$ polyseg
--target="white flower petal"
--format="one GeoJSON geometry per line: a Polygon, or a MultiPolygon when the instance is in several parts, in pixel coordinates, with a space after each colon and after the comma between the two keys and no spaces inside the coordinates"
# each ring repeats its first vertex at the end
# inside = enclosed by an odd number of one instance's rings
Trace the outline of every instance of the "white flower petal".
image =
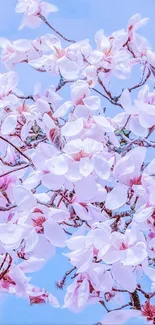
{"type": "Polygon", "coordinates": [[[17,205],[22,211],[29,212],[37,205],[37,201],[32,192],[25,188],[21,185],[16,185],[13,190],[14,198],[15,202],[17,205]]]}
{"type": "Polygon", "coordinates": [[[107,195],[107,198],[105,204],[106,208],[110,210],[113,210],[118,209],[123,206],[126,202],[127,198],[128,187],[122,184],[121,184],[117,186],[107,195]]]}
{"type": "Polygon", "coordinates": [[[66,234],[60,225],[55,221],[51,219],[48,219],[44,224],[44,235],[51,243],[53,245],[57,247],[65,247],[65,241],[67,240],[67,236],[66,234]]]}

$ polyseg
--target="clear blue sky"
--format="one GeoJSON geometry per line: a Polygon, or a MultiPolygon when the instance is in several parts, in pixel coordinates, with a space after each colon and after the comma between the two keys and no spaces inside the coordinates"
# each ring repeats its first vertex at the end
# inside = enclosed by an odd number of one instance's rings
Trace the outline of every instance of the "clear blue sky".
{"type": "MultiPolygon", "coordinates": [[[[49,18],[54,26],[61,31],[69,38],[79,40],[88,38],[93,41],[95,32],[102,27],[107,35],[114,31],[125,27],[127,23],[128,18],[134,14],[139,12],[144,17],[150,17],[150,21],[147,26],[140,30],[140,33],[147,37],[155,50],[155,0],[106,0],[56,0],[50,1],[58,6],[60,10],[49,18]]],[[[74,314],[67,310],[59,309],[55,309],[47,305],[30,307],[27,301],[13,297],[9,297],[0,304],[0,323],[4,325],[9,324],[23,325],[30,324],[63,324],[92,324],[100,320],[104,314],[103,308],[99,305],[87,307],[81,314],[74,314]]],[[[22,16],[14,13],[16,0],[0,0],[0,36],[6,37],[12,40],[19,38],[27,38],[32,39],[50,32],[47,27],[42,25],[39,29],[24,29],[18,32],[18,27],[20,23],[22,16]]],[[[59,250],[56,257],[49,262],[43,270],[36,273],[32,278],[34,284],[44,287],[58,296],[62,303],[63,292],[57,290],[55,286],[55,282],[62,278],[69,266],[65,258],[61,254],[59,250]]],[[[20,87],[28,94],[33,93],[33,87],[35,82],[41,82],[44,88],[56,82],[50,75],[39,74],[28,67],[24,65],[16,68],[20,75],[20,87]]],[[[119,88],[115,84],[114,92],[119,93],[119,88]]],[[[138,81],[138,74],[135,74],[133,79],[138,81]]],[[[62,94],[66,98],[66,94],[63,89],[62,94]]]]}

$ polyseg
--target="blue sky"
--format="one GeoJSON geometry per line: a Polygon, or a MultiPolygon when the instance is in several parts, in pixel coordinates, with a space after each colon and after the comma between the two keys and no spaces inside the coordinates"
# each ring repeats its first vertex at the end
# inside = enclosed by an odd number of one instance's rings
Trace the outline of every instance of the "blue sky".
{"type": "MultiPolygon", "coordinates": [[[[61,31],[69,38],[79,40],[88,38],[93,42],[95,32],[99,29],[104,29],[105,33],[109,34],[114,31],[125,27],[129,17],[136,13],[140,13],[144,17],[149,17],[151,21],[139,32],[149,39],[152,46],[155,50],[155,0],[129,0],[131,1],[119,0],[56,0],[51,2],[57,5],[60,9],[58,13],[51,15],[49,19],[55,27],[61,31]]],[[[74,314],[67,310],[55,309],[49,306],[36,306],[30,307],[27,301],[13,297],[6,299],[2,296],[2,301],[0,309],[0,323],[4,325],[9,324],[23,325],[30,324],[73,324],[92,324],[100,320],[104,314],[103,308],[99,305],[89,307],[79,314],[74,314]]],[[[20,23],[22,16],[14,13],[16,0],[0,0],[0,37],[2,36],[14,40],[18,38],[27,38],[32,39],[49,32],[46,26],[41,25],[40,29],[30,29],[26,28],[18,32],[18,27],[20,23]]],[[[56,256],[49,262],[44,269],[36,273],[32,278],[34,284],[44,287],[58,296],[61,302],[64,294],[56,289],[55,282],[63,277],[64,273],[70,268],[64,256],[63,258],[59,249],[56,256]]],[[[50,75],[41,74],[34,71],[29,67],[23,65],[16,68],[20,76],[20,87],[28,94],[32,93],[35,82],[41,82],[44,88],[56,82],[50,75]]],[[[119,86],[114,84],[114,93],[119,93],[119,86]]],[[[135,73],[133,79],[133,83],[138,79],[139,75],[135,73]]],[[[66,92],[62,90],[61,94],[66,98],[66,92]]]]}

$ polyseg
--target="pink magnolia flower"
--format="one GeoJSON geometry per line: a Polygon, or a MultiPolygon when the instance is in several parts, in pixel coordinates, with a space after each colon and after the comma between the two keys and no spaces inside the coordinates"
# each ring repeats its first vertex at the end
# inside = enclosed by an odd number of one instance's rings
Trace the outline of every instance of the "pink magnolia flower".
{"type": "Polygon", "coordinates": [[[99,77],[101,78],[112,72],[116,77],[120,78],[124,78],[125,74],[130,72],[130,59],[129,61],[130,56],[123,46],[126,43],[127,39],[127,33],[123,31],[122,30],[114,33],[110,37],[106,37],[103,30],[99,30],[96,34],[95,37],[95,41],[97,46],[97,50],[92,51],[90,55],[87,59],[90,64],[97,66],[97,68],[99,73],[99,77]]]}
{"type": "Polygon", "coordinates": [[[73,44],[66,48],[62,48],[60,40],[58,38],[51,34],[47,34],[46,36],[45,43],[52,52],[52,53],[47,55],[43,55],[39,58],[35,60],[31,60],[30,59],[29,64],[36,69],[40,69],[43,68],[55,75],[59,73],[60,70],[60,72],[62,77],[67,80],[72,80],[76,79],[79,75],[81,70],[86,64],[83,59],[83,52],[85,48],[85,47],[89,47],[88,40],[85,40],[80,42],[75,45],[73,44]]]}
{"type": "MultiPolygon", "coordinates": [[[[0,178],[0,198],[2,205],[8,202],[7,201],[7,200],[11,200],[13,199],[13,195],[12,192],[17,180],[18,175],[9,175],[9,174],[5,176],[0,178]]],[[[10,167],[5,168],[3,167],[1,171],[4,175],[6,171],[11,170],[9,169],[13,167],[8,168],[10,167]]]]}
{"type": "Polygon", "coordinates": [[[138,97],[139,98],[134,100],[134,105],[132,105],[129,92],[127,89],[122,93],[121,100],[122,105],[128,117],[130,114],[130,118],[128,124],[128,128],[136,135],[146,137],[148,133],[148,129],[152,127],[154,125],[155,121],[155,113],[154,96],[154,92],[150,93],[149,91],[149,87],[148,86],[144,86],[139,93],[138,97]]]}
{"type": "Polygon", "coordinates": [[[67,247],[73,251],[70,253],[65,254],[65,256],[69,257],[71,263],[78,268],[78,273],[80,273],[84,272],[89,269],[89,268],[92,264],[93,260],[93,256],[95,255],[97,259],[100,258],[98,254],[100,252],[102,252],[103,256],[108,250],[110,246],[109,241],[111,230],[111,229],[105,222],[101,223],[94,224],[94,229],[92,229],[88,232],[87,236],[75,236],[67,240],[66,243],[67,247]]]}
{"type": "MultiPolygon", "coordinates": [[[[149,18],[142,18],[140,14],[134,14],[129,20],[127,25],[128,41],[129,49],[131,49],[134,54],[133,64],[134,62],[137,63],[142,61],[140,60],[144,58],[143,57],[147,56],[147,52],[149,52],[151,48],[149,43],[146,38],[145,38],[137,33],[137,30],[147,24],[149,20],[149,18]]],[[[148,53],[148,57],[149,57],[149,53],[148,53]]]]}
{"type": "Polygon", "coordinates": [[[134,15],[128,20],[127,29],[129,37],[132,38],[136,30],[146,25],[149,19],[147,18],[143,18],[143,20],[140,14],[136,14],[134,15]]]}
{"type": "Polygon", "coordinates": [[[27,294],[28,297],[31,305],[36,304],[40,304],[49,303],[53,306],[52,307],[58,308],[59,306],[58,300],[57,300],[55,296],[48,292],[43,289],[35,287],[31,285],[28,285],[26,294],[27,294]]]}
{"type": "Polygon", "coordinates": [[[25,224],[21,224],[17,225],[16,223],[12,223],[12,221],[7,222],[9,223],[1,223],[0,226],[0,241],[2,244],[4,249],[9,250],[20,248],[19,247],[23,239],[26,238],[32,229],[33,228],[25,224]]]}
{"type": "Polygon", "coordinates": [[[155,316],[155,305],[150,304],[149,300],[148,302],[147,300],[144,305],[142,307],[142,315],[146,317],[147,321],[153,321],[154,324],[155,316]]]}
{"type": "Polygon", "coordinates": [[[105,255],[104,247],[103,250],[103,254],[102,252],[102,248],[99,252],[99,258],[102,258],[103,261],[108,264],[112,264],[121,261],[122,264],[126,266],[132,266],[137,265],[144,261],[144,260],[147,256],[147,248],[145,238],[142,232],[138,231],[137,226],[136,228],[135,226],[130,229],[126,229],[125,234],[118,234],[118,232],[113,232],[110,236],[110,244],[111,242],[109,249],[105,255]]]}
{"type": "Polygon", "coordinates": [[[9,71],[9,72],[1,74],[0,75],[0,83],[1,87],[0,88],[0,105],[1,109],[5,107],[10,106],[10,104],[12,104],[16,103],[17,99],[13,94],[12,96],[12,90],[13,92],[16,88],[18,84],[19,80],[17,73],[12,71],[9,71]]]}
{"type": "Polygon", "coordinates": [[[71,285],[67,287],[67,292],[64,298],[64,304],[63,308],[67,308],[74,312],[81,311],[87,304],[91,304],[95,303],[100,300],[100,292],[95,290],[91,282],[91,281],[87,275],[83,274],[84,275],[78,275],[74,281],[71,285]]]}
{"type": "Polygon", "coordinates": [[[126,204],[128,196],[129,190],[130,189],[134,190],[134,195],[132,199],[134,202],[135,195],[141,196],[145,193],[144,192],[142,185],[141,176],[141,168],[145,158],[146,152],[146,148],[142,147],[136,147],[128,152],[124,157],[119,157],[118,155],[116,163],[114,166],[113,173],[114,178],[120,182],[119,184],[117,183],[113,189],[108,194],[106,200],[105,205],[107,208],[112,210],[117,209],[121,207],[126,204]],[[135,157],[135,159],[132,158],[135,157]]]}
{"type": "Polygon", "coordinates": [[[47,17],[50,12],[57,12],[58,10],[58,8],[54,5],[50,3],[46,2],[42,2],[39,0],[18,0],[18,2],[16,6],[16,13],[24,13],[24,17],[20,26],[19,29],[21,29],[25,26],[32,27],[37,27],[40,25],[41,21],[39,17],[39,15],[43,15],[43,16],[47,17]]]}
{"type": "Polygon", "coordinates": [[[31,43],[31,41],[24,39],[17,40],[13,42],[11,42],[7,39],[3,38],[0,38],[0,47],[2,48],[1,59],[4,64],[9,68],[11,68],[13,69],[16,64],[22,62],[26,62],[29,56],[29,54],[32,50],[35,56],[35,51],[37,55],[37,53],[33,47],[31,43]]]}

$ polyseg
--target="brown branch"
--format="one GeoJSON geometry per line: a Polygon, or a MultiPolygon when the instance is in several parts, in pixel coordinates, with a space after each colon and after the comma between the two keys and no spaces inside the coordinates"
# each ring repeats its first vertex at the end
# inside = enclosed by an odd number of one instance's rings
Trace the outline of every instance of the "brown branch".
{"type": "Polygon", "coordinates": [[[145,292],[138,283],[136,290],[142,293],[146,299],[150,299],[150,294],[145,292]]]}
{"type": "Polygon", "coordinates": [[[131,215],[131,211],[127,211],[123,212],[117,213],[110,217],[111,219],[116,218],[122,218],[127,217],[131,215]]]}
{"type": "Polygon", "coordinates": [[[58,85],[55,90],[56,93],[58,91],[68,83],[71,83],[75,81],[76,80],[66,80],[62,82],[61,83],[61,79],[58,85]]]}
{"type": "Polygon", "coordinates": [[[126,307],[131,306],[131,303],[130,302],[121,306],[122,307],[115,308],[111,310],[108,309],[104,301],[102,300],[99,301],[99,302],[106,310],[108,312],[120,310],[126,307]]]}
{"type": "Polygon", "coordinates": [[[2,269],[7,259],[8,255],[8,253],[6,253],[4,258],[3,261],[0,266],[0,271],[2,269]]]}
{"type": "Polygon", "coordinates": [[[40,14],[38,15],[43,22],[51,29],[64,40],[70,43],[75,43],[75,41],[73,40],[68,39],[62,34],[58,31],[52,26],[51,25],[43,15],[40,14]]]}
{"type": "Polygon", "coordinates": [[[112,288],[112,291],[119,292],[129,292],[126,290],[122,289],[112,288]]]}
{"type": "Polygon", "coordinates": [[[16,93],[12,92],[12,94],[16,96],[18,98],[24,100],[30,100],[35,101],[32,95],[24,96],[17,95],[16,93]]]}
{"type": "Polygon", "coordinates": [[[17,151],[25,158],[33,165],[33,164],[30,158],[24,153],[15,145],[11,142],[2,136],[0,134],[0,139],[1,139],[10,145],[17,151]]]}
{"type": "Polygon", "coordinates": [[[121,104],[116,102],[117,101],[114,101],[110,98],[105,95],[98,90],[94,88],[90,88],[100,95],[110,102],[112,104],[120,107],[123,108],[121,104]]]}
{"type": "MultiPolygon", "coordinates": [[[[118,102],[118,98],[116,97],[112,97],[111,92],[107,90],[102,81],[99,77],[98,80],[98,81],[101,86],[104,90],[106,94],[107,95],[103,95],[102,93],[102,96],[108,100],[108,101],[114,105],[118,106],[122,108],[123,108],[121,104],[119,103],[118,102]]],[[[95,89],[93,88],[92,88],[93,90],[95,89]]],[[[98,90],[97,92],[99,93],[98,90]]]]}
{"type": "Polygon", "coordinates": [[[130,88],[128,88],[129,92],[133,92],[131,91],[134,90],[144,85],[147,81],[151,74],[150,69],[147,75],[143,81],[142,81],[138,84],[130,88]]]}
{"type": "Polygon", "coordinates": [[[141,310],[141,306],[140,301],[137,290],[134,291],[134,292],[130,294],[131,298],[131,301],[134,308],[138,310],[141,310]]]}
{"type": "Polygon", "coordinates": [[[110,311],[103,300],[100,300],[99,303],[105,308],[107,312],[111,312],[110,311]]]}
{"type": "MultiPolygon", "coordinates": [[[[150,70],[149,70],[147,75],[146,76],[144,80],[143,77],[145,76],[142,76],[142,78],[140,82],[134,86],[133,86],[130,88],[128,88],[128,91],[131,92],[134,90],[139,88],[145,84],[149,78],[151,74],[150,70]]],[[[122,90],[121,94],[116,97],[116,98],[118,101],[121,96],[123,91],[124,90],[122,90]]],[[[143,75],[145,73],[145,69],[144,68],[143,75]]]]}
{"type": "Polygon", "coordinates": [[[66,272],[62,280],[57,282],[56,284],[57,288],[62,289],[64,286],[67,278],[72,272],[76,270],[76,267],[73,267],[72,269],[66,272]]]}
{"type": "Polygon", "coordinates": [[[120,310],[126,307],[131,306],[131,305],[130,301],[129,303],[125,304],[120,307],[116,308],[112,310],[109,311],[115,311],[120,310]]]}
{"type": "Polygon", "coordinates": [[[3,207],[0,206],[0,211],[4,212],[9,211],[12,209],[18,207],[15,205],[11,205],[13,206],[3,207]]]}
{"type": "Polygon", "coordinates": [[[27,164],[27,165],[20,167],[16,169],[11,170],[1,175],[0,174],[0,178],[1,178],[10,174],[14,172],[16,172],[20,170],[22,170],[31,166],[33,165],[31,164],[27,164]]]}
{"type": "Polygon", "coordinates": [[[5,254],[7,254],[6,258],[3,259],[5,260],[4,262],[3,260],[4,264],[6,260],[7,258],[8,255],[9,257],[9,262],[7,267],[0,275],[0,280],[4,279],[3,278],[8,272],[11,266],[12,262],[12,257],[7,253],[5,254]]]}

